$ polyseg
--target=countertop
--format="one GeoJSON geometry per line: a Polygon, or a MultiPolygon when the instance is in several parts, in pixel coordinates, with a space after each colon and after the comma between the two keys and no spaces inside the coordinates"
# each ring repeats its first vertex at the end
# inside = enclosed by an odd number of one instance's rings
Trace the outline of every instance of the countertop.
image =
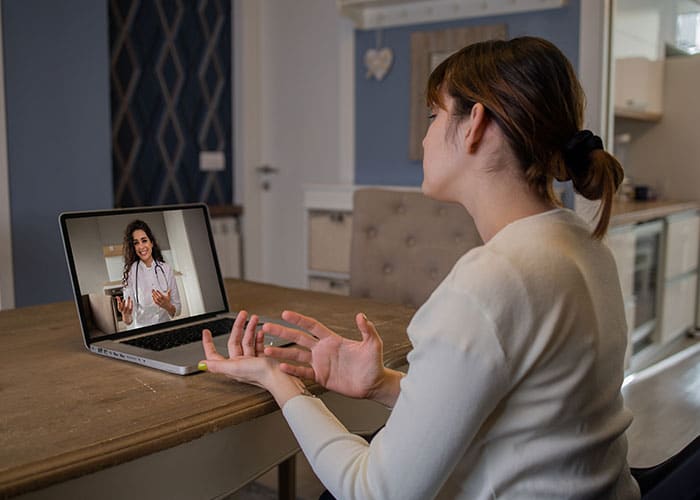
{"type": "Polygon", "coordinates": [[[634,224],[668,216],[669,215],[687,210],[700,209],[700,203],[692,201],[664,200],[658,200],[656,201],[632,201],[628,202],[616,201],[613,203],[612,212],[610,223],[611,227],[629,224],[634,224]]]}

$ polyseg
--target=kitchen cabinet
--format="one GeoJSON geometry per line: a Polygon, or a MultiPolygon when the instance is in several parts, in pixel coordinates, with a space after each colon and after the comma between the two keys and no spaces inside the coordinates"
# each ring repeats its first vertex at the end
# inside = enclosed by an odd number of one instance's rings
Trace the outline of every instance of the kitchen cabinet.
{"type": "Polygon", "coordinates": [[[664,279],[659,338],[661,342],[666,342],[695,327],[697,316],[698,251],[700,239],[700,216],[697,210],[690,210],[666,218],[664,268],[664,279]]]}
{"type": "Polygon", "coordinates": [[[608,244],[616,261],[625,310],[625,315],[628,328],[628,342],[627,351],[625,357],[625,368],[629,367],[629,363],[632,353],[632,334],[635,324],[635,309],[634,282],[635,260],[635,224],[629,224],[611,228],[608,234],[608,244]]]}
{"type": "Polygon", "coordinates": [[[615,59],[615,79],[614,92],[615,116],[618,117],[649,121],[660,121],[663,111],[663,104],[664,60],[652,60],[641,57],[630,57],[615,59]]]}
{"type": "Polygon", "coordinates": [[[348,295],[350,290],[350,257],[352,226],[352,198],[355,186],[332,185],[334,186],[314,185],[306,187],[304,198],[305,230],[305,252],[307,287],[313,290],[348,295]]]}

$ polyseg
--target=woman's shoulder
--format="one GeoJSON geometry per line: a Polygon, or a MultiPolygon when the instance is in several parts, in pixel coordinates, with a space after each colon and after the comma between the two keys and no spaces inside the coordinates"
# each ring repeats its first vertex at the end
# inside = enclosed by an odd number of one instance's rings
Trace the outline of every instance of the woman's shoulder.
{"type": "Polygon", "coordinates": [[[160,266],[164,269],[166,273],[172,272],[172,268],[171,267],[167,262],[163,260],[159,260],[158,262],[160,266]]]}
{"type": "Polygon", "coordinates": [[[517,284],[523,280],[522,271],[509,257],[487,246],[481,246],[471,250],[458,260],[445,281],[445,285],[454,291],[479,296],[492,296],[497,293],[502,298],[518,288],[517,284]]]}

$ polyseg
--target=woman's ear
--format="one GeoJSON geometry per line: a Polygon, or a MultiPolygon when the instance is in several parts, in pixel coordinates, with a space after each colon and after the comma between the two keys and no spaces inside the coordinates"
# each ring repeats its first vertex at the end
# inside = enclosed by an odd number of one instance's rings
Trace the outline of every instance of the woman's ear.
{"type": "Polygon", "coordinates": [[[475,153],[482,139],[489,121],[484,107],[481,103],[477,103],[471,108],[469,126],[466,132],[465,140],[466,148],[469,153],[475,153]]]}

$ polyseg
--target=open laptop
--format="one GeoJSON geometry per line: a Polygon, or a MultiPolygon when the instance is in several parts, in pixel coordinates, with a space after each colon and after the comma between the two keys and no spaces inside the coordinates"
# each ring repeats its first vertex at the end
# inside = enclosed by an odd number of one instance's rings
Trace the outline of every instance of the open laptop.
{"type": "MultiPolygon", "coordinates": [[[[202,204],[168,206],[62,213],[59,218],[64,247],[85,345],[93,353],[131,362],[182,375],[198,372],[196,363],[204,357],[200,334],[204,328],[211,329],[218,352],[227,353],[227,340],[236,314],[229,311],[225,288],[216,253],[207,206],[202,204]],[[135,221],[144,222],[152,234],[159,251],[151,250],[153,258],[148,266],[142,261],[136,243],[133,251],[125,258],[124,240],[127,229],[135,221]],[[151,293],[156,287],[163,294],[169,294],[171,310],[177,311],[173,317],[157,305],[151,293]],[[118,305],[120,300],[125,303],[130,296],[131,314],[123,314],[118,305]],[[125,270],[125,259],[134,260],[125,270]],[[123,282],[128,268],[130,278],[123,282]],[[155,258],[159,253],[163,260],[155,258]]],[[[276,337],[266,336],[267,345],[282,345],[288,342],[276,337]]],[[[284,322],[265,318],[261,321],[284,322]]]]}

